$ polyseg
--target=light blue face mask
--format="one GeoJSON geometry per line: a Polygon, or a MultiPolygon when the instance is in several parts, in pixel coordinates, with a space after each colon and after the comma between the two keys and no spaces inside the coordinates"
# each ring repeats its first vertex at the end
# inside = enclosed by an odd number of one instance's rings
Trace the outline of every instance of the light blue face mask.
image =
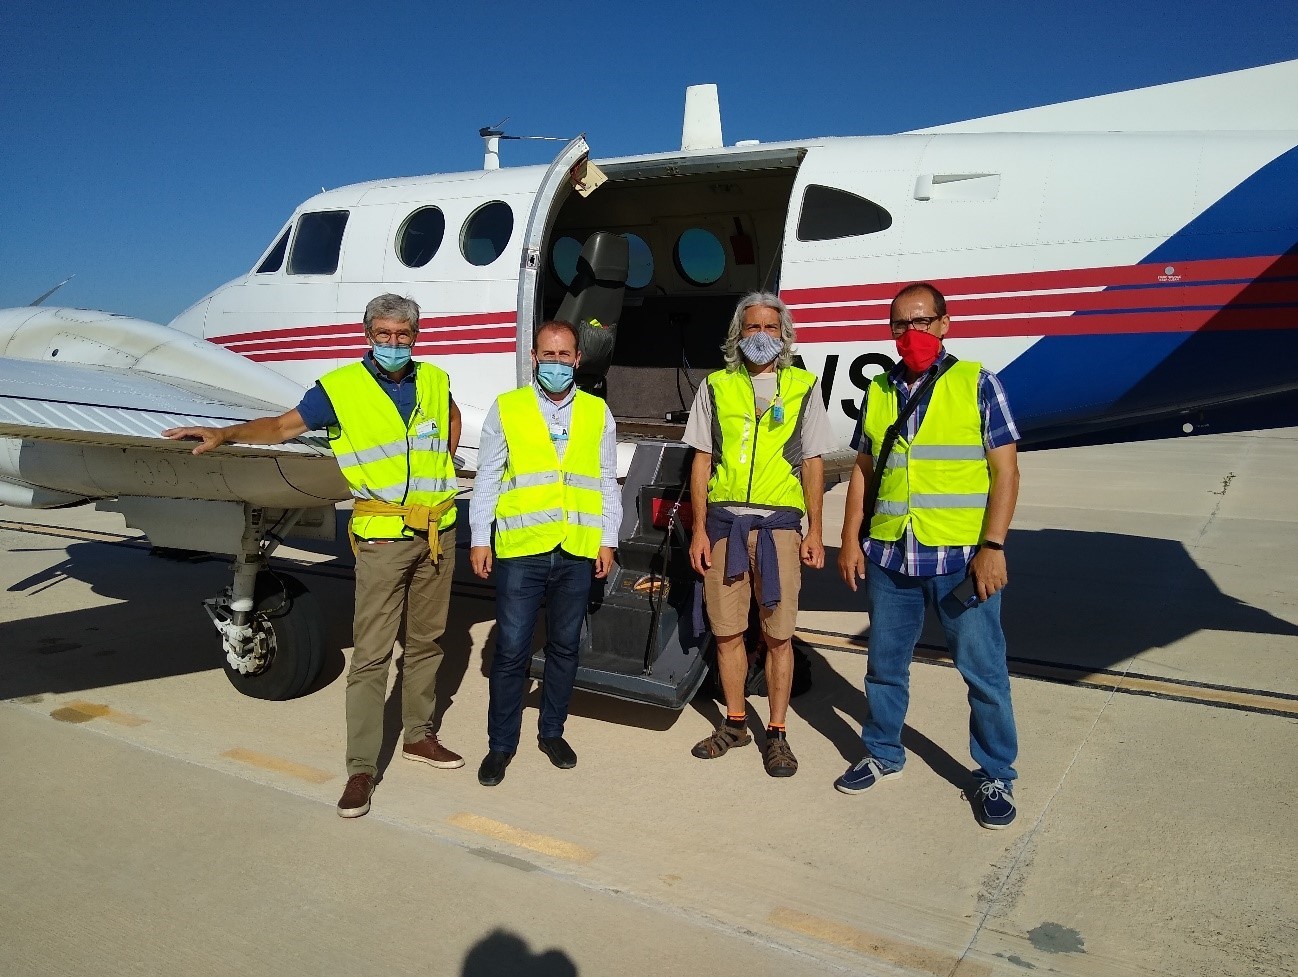
{"type": "Polygon", "coordinates": [[[541,386],[550,393],[561,393],[565,391],[572,385],[574,378],[574,365],[548,361],[539,363],[537,369],[537,379],[541,386]]]}
{"type": "Polygon", "coordinates": [[[396,372],[404,368],[411,360],[411,348],[402,346],[373,345],[373,355],[376,362],[383,370],[390,372],[396,372]]]}
{"type": "Polygon", "coordinates": [[[763,331],[741,339],[738,344],[739,349],[746,358],[755,365],[764,366],[774,360],[781,353],[784,343],[767,333],[763,331]]]}

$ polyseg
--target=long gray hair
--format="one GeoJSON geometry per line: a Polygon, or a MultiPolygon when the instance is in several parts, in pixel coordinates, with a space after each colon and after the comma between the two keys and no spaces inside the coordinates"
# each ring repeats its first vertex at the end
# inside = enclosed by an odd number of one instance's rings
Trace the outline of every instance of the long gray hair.
{"type": "Polygon", "coordinates": [[[751,292],[741,298],[732,317],[725,342],[722,348],[726,369],[732,371],[738,370],[743,365],[743,357],[738,348],[744,324],[744,317],[747,310],[756,307],[767,307],[777,312],[780,319],[780,337],[783,347],[777,361],[777,368],[785,368],[792,365],[796,337],[791,313],[787,306],[777,295],[767,292],[751,292]]]}

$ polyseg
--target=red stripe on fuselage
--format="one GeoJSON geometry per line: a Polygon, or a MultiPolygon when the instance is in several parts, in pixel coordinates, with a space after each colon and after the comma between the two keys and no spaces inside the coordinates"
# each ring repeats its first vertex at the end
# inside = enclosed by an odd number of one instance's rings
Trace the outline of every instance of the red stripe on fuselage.
{"type": "MultiPolygon", "coordinates": [[[[1121,286],[1142,286],[1189,285],[1197,283],[1264,280],[1298,276],[1298,256],[1285,255],[1167,263],[1155,263],[1097,268],[1071,269],[931,280],[947,296],[1086,288],[1100,289],[1121,286]]],[[[783,290],[780,297],[791,306],[828,303],[889,302],[907,282],[845,285],[783,290]]]]}

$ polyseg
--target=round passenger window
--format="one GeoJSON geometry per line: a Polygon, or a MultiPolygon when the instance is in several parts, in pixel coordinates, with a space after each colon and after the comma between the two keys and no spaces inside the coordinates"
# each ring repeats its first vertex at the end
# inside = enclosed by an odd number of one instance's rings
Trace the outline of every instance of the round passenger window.
{"type": "Polygon", "coordinates": [[[722,275],[725,269],[726,258],[723,246],[714,234],[702,228],[690,228],[681,234],[676,243],[674,253],[676,268],[684,279],[694,285],[702,287],[715,283],[722,275]]]}
{"type": "Polygon", "coordinates": [[[629,245],[629,265],[627,287],[634,289],[644,288],[652,281],[654,270],[653,254],[648,245],[641,237],[633,233],[626,233],[626,237],[629,245]]]}
{"type": "Polygon", "coordinates": [[[425,266],[437,252],[443,239],[445,230],[445,217],[439,208],[429,206],[415,211],[407,217],[398,233],[396,246],[397,254],[402,263],[408,267],[417,268],[425,266]]]}
{"type": "Polygon", "coordinates": [[[565,236],[556,240],[551,250],[551,261],[552,269],[557,278],[566,286],[570,286],[576,274],[578,261],[582,246],[581,242],[571,236],[565,236]]]}
{"type": "Polygon", "coordinates": [[[513,214],[509,205],[501,201],[494,201],[481,206],[466,220],[461,235],[460,247],[465,259],[477,267],[491,264],[503,253],[513,231],[513,214]]]}

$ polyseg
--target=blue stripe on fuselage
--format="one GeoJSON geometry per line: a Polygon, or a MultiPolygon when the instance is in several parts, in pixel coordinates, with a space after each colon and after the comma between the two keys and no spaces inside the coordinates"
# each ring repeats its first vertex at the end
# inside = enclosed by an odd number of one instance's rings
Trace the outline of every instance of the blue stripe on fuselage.
{"type": "MultiPolygon", "coordinates": [[[[1256,391],[1298,389],[1298,315],[1291,313],[1292,327],[1259,330],[1200,330],[1193,333],[1152,333],[1045,337],[1000,372],[1020,428],[1026,431],[1094,422],[1109,414],[1138,415],[1233,399],[1256,391]],[[1239,351],[1245,343],[1250,351],[1246,365],[1239,351]]],[[[1141,263],[1166,264],[1198,260],[1298,254],[1298,151],[1295,147],[1254,173],[1144,258],[1141,263]]],[[[1249,305],[1247,287],[1231,305],[1249,305]]]]}

